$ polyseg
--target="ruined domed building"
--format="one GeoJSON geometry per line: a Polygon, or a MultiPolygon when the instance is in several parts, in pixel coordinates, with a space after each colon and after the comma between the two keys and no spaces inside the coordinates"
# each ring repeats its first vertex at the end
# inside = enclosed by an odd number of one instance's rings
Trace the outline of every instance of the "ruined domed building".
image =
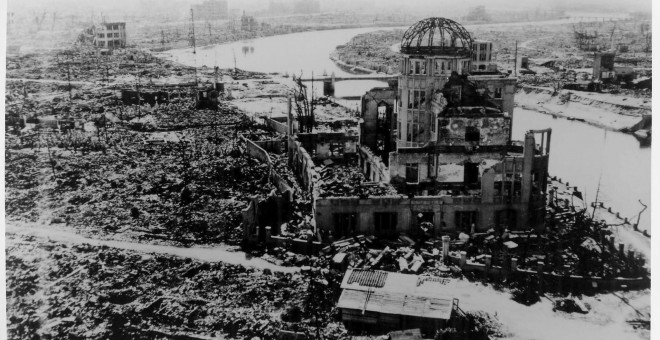
{"type": "MultiPolygon", "coordinates": [[[[516,78],[507,73],[500,73],[492,62],[492,42],[475,41],[468,31],[455,21],[442,18],[428,18],[413,25],[405,33],[401,42],[402,59],[397,85],[370,90],[362,98],[362,119],[360,123],[360,143],[356,150],[359,169],[367,179],[360,187],[394,188],[395,194],[363,194],[359,197],[333,196],[329,193],[314,194],[314,217],[316,226],[322,235],[331,235],[333,239],[360,234],[388,237],[401,234],[436,236],[447,231],[477,232],[495,228],[515,230],[544,229],[550,138],[551,130],[528,131],[521,142],[511,141],[516,78]]],[[[295,171],[310,167],[312,162],[323,172],[317,176],[313,170],[306,171],[306,178],[323,180],[324,166],[315,158],[324,153],[314,152],[314,146],[305,146],[309,154],[297,149],[297,143],[295,139],[289,141],[291,160],[295,171]]],[[[335,164],[342,162],[342,158],[332,158],[335,164]]]]}
{"type": "Polygon", "coordinates": [[[541,143],[545,150],[537,150],[534,134],[530,133],[522,145],[512,143],[511,136],[516,78],[492,70],[492,66],[480,67],[492,59],[492,43],[481,41],[475,42],[465,28],[452,20],[441,18],[429,18],[419,22],[406,30],[401,43],[401,52],[404,56],[399,77],[395,129],[396,149],[388,155],[391,182],[401,191],[414,195],[452,197],[442,202],[447,205],[443,220],[457,229],[465,230],[474,224],[477,229],[489,228],[498,225],[513,229],[542,227],[545,210],[545,183],[547,172],[549,143],[541,143]],[[472,67],[478,61],[479,67],[472,67]]]}

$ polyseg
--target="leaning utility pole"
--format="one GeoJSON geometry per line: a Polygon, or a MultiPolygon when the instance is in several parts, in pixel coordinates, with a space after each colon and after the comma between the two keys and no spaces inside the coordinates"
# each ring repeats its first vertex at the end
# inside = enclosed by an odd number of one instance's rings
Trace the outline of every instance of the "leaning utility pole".
{"type": "Polygon", "coordinates": [[[596,196],[594,203],[591,219],[592,219],[592,221],[595,216],[595,212],[598,204],[598,199],[600,188],[601,181],[602,177],[602,172],[600,176],[599,175],[599,180],[597,189],[596,196]]]}
{"type": "Polygon", "coordinates": [[[637,222],[635,224],[634,229],[637,230],[639,226],[639,224],[641,217],[642,213],[648,208],[641,200],[638,200],[640,204],[644,207],[639,213],[637,217],[637,222]]]}

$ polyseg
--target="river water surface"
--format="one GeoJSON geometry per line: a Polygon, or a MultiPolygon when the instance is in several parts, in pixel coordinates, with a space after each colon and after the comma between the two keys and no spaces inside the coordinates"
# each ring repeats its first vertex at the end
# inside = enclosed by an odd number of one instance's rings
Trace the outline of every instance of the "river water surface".
{"type": "MultiPolygon", "coordinates": [[[[549,170],[551,175],[559,177],[586,193],[587,202],[594,201],[598,190],[598,199],[634,222],[642,207],[637,200],[651,206],[651,148],[641,148],[637,140],[630,135],[601,129],[580,122],[558,119],[533,111],[516,108],[514,113],[513,134],[515,140],[522,140],[526,130],[552,128],[551,151],[549,170]]],[[[329,60],[329,54],[339,45],[346,43],[357,34],[389,28],[362,28],[306,32],[269,37],[197,49],[197,54],[193,56],[191,48],[169,51],[163,55],[172,60],[192,66],[218,66],[226,68],[235,66],[242,69],[269,73],[276,72],[308,76],[334,73],[339,76],[350,76],[329,60]]],[[[336,84],[336,96],[359,96],[375,86],[384,86],[382,81],[343,81],[336,84]]],[[[650,229],[650,208],[642,216],[639,229],[650,229]]]]}

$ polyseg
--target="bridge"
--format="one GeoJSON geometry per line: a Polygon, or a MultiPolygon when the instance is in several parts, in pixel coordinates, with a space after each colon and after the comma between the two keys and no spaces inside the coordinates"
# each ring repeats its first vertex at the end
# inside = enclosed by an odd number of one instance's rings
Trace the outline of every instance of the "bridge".
{"type": "Polygon", "coordinates": [[[570,16],[567,18],[569,21],[582,22],[586,23],[591,22],[601,22],[622,21],[631,21],[632,19],[628,17],[607,17],[587,16],[570,16]]]}
{"type": "Polygon", "coordinates": [[[325,76],[310,78],[299,78],[304,82],[315,81],[333,81],[337,82],[338,81],[361,80],[376,80],[383,81],[394,80],[398,79],[398,75],[393,75],[371,74],[366,75],[344,76],[334,76],[336,77],[329,76],[325,76]]]}

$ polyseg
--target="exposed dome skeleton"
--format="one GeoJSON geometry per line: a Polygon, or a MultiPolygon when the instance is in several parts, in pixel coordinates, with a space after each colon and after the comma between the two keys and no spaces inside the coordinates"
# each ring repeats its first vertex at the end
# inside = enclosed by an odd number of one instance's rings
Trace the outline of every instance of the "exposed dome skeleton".
{"type": "Polygon", "coordinates": [[[433,53],[437,53],[464,54],[469,55],[471,52],[471,47],[473,40],[468,31],[460,24],[452,20],[444,18],[435,17],[425,19],[418,22],[407,30],[404,34],[401,43],[401,52],[409,54],[416,53],[428,54],[433,53]]]}

